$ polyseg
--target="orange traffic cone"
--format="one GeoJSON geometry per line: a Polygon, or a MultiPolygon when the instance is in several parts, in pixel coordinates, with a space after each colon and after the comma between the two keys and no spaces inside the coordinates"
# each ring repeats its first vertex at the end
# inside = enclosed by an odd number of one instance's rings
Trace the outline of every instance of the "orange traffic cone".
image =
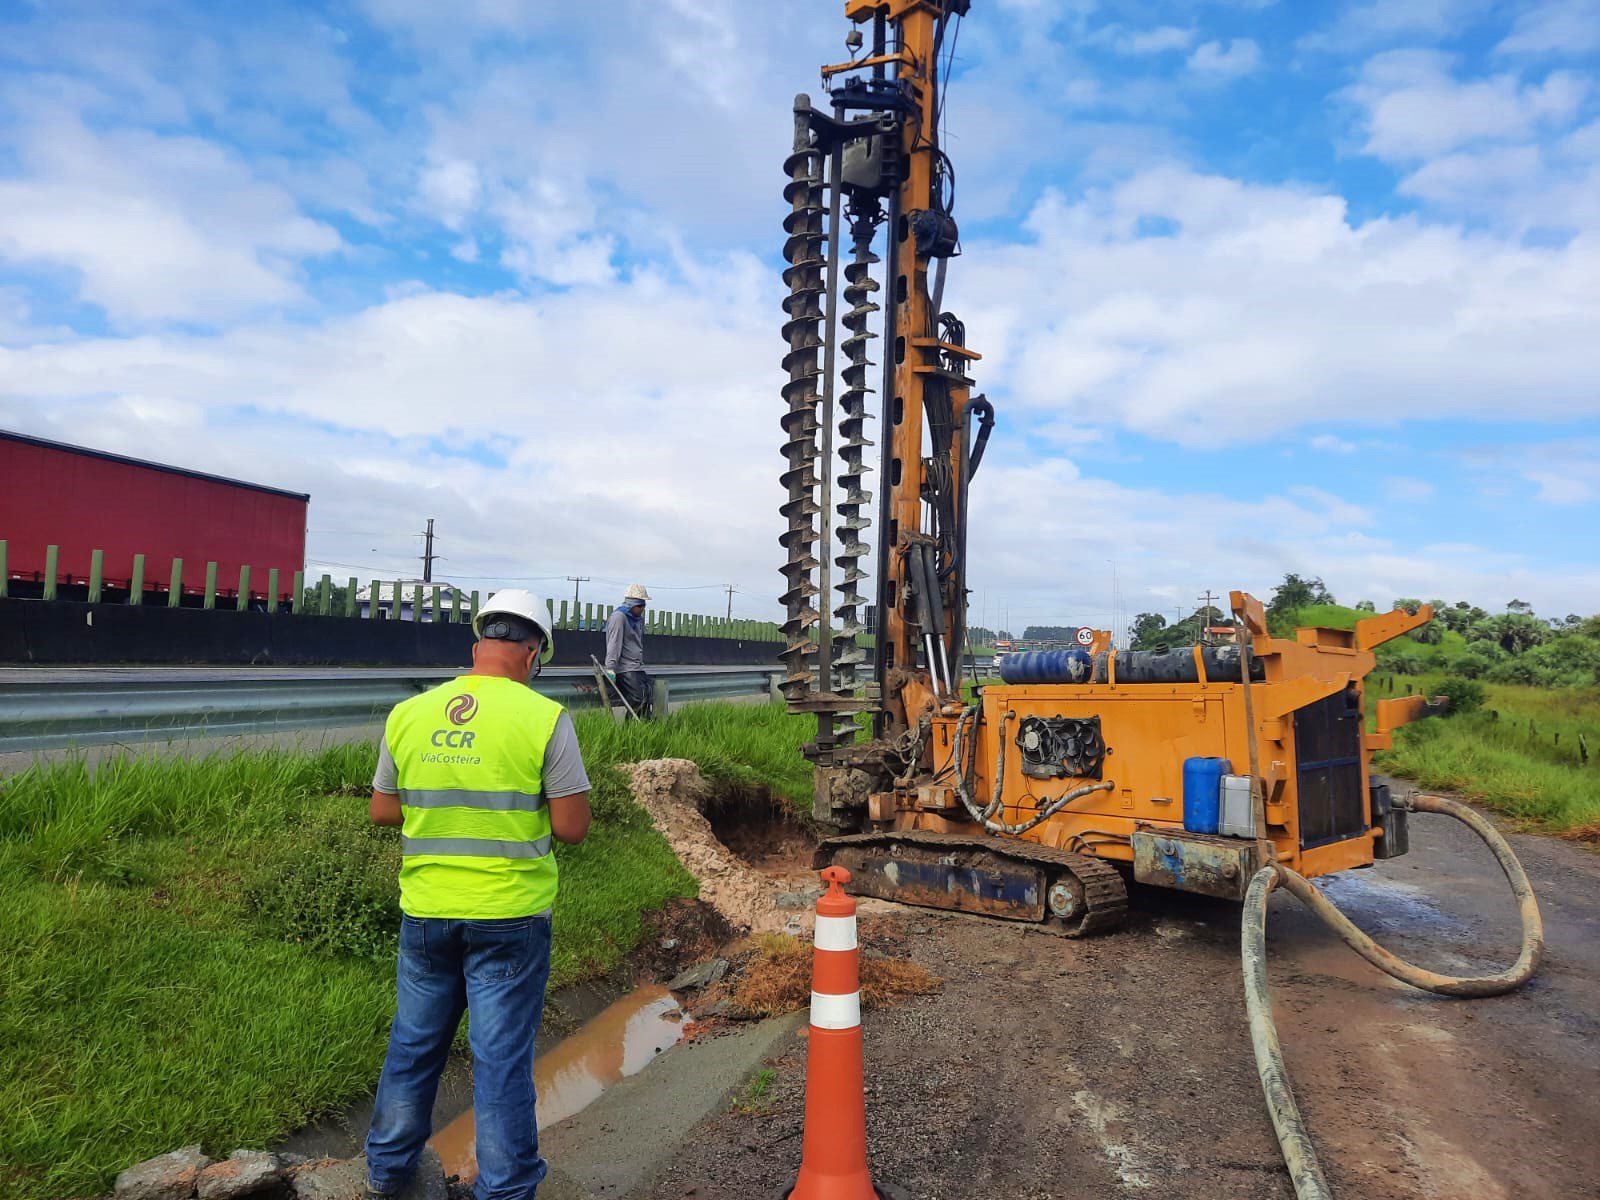
{"type": "Polygon", "coordinates": [[[820,873],[829,888],[817,902],[802,1160],[796,1184],[786,1195],[789,1200],[886,1200],[903,1195],[897,1189],[874,1186],[867,1163],[862,1032],[861,1028],[856,903],[841,887],[852,878],[845,868],[831,865],[820,873]]]}

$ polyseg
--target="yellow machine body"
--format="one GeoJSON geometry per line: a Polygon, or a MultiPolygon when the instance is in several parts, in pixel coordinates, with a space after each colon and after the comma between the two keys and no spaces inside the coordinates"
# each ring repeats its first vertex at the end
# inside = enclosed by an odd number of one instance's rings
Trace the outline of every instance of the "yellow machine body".
{"type": "MultiPolygon", "coordinates": [[[[1135,866],[1135,833],[1184,835],[1183,763],[1190,758],[1225,759],[1231,774],[1259,775],[1267,854],[1309,877],[1367,865],[1384,855],[1382,815],[1370,807],[1370,754],[1389,745],[1393,729],[1430,711],[1422,696],[1376,702],[1376,729],[1368,730],[1365,680],[1375,666],[1373,647],[1429,621],[1433,611],[1426,605],[1415,613],[1400,611],[1365,618],[1353,630],[1306,628],[1293,639],[1263,638],[1252,647],[1263,678],[1251,683],[1208,681],[1202,647],[1193,647],[1196,682],[1116,683],[1116,651],[1108,652],[1106,683],[991,685],[982,690],[970,754],[969,792],[980,807],[987,807],[999,784],[1002,800],[994,818],[1010,826],[1024,825],[1064,792],[1100,783],[1112,786],[1089,794],[1016,837],[1039,844],[1135,866]],[[1024,774],[1015,731],[1029,717],[1096,719],[1106,752],[1097,777],[1036,778],[1024,774]],[[1331,703],[1355,723],[1335,754],[1310,744],[1303,723],[1331,703]]],[[[962,834],[982,833],[961,803],[953,786],[961,714],[929,714],[933,772],[869,799],[869,817],[876,828],[962,834]]],[[[1247,621],[1260,606],[1249,597],[1240,597],[1247,621]]]]}

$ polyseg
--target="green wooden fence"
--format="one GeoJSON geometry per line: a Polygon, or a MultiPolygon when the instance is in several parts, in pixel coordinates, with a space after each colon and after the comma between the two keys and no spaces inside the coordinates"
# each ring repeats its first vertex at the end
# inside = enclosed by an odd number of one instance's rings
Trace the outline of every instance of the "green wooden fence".
{"type": "MultiPolygon", "coordinates": [[[[447,598],[446,585],[372,579],[365,615],[360,610],[358,578],[350,576],[342,589],[336,589],[332,577],[326,573],[308,587],[303,571],[294,571],[286,599],[280,596],[280,569],[268,569],[265,589],[252,585],[252,567],[241,566],[236,580],[221,579],[217,562],[206,562],[203,591],[183,589],[183,559],[174,559],[166,585],[146,577],[147,555],[136,553],[127,583],[104,578],[105,553],[93,549],[89,576],[82,579],[59,579],[59,545],[47,546],[41,598],[59,600],[59,584],[85,585],[89,603],[108,603],[108,593],[119,593],[116,602],[138,605],[146,603],[182,607],[186,597],[207,609],[225,608],[243,612],[257,606],[273,613],[282,608],[297,614],[469,623],[481,608],[480,592],[451,589],[447,598]]],[[[647,608],[646,632],[654,636],[693,636],[767,642],[782,641],[778,625],[774,622],[647,608]]],[[[557,630],[602,630],[614,607],[605,604],[561,602],[552,614],[557,630]]],[[[0,598],[15,593],[8,570],[8,542],[0,538],[0,598]]]]}

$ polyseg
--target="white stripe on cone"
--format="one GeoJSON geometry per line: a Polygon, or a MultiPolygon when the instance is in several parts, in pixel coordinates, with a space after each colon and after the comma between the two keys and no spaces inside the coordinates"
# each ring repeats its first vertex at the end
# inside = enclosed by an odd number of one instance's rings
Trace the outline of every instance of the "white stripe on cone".
{"type": "Polygon", "coordinates": [[[856,920],[854,916],[827,916],[818,914],[815,919],[815,929],[814,944],[816,949],[828,951],[855,951],[858,945],[857,939],[856,920]]]}
{"type": "Polygon", "coordinates": [[[810,1023],[814,1028],[830,1030],[844,1030],[859,1027],[861,1023],[859,992],[846,995],[830,995],[812,991],[811,996],[810,1023]]]}

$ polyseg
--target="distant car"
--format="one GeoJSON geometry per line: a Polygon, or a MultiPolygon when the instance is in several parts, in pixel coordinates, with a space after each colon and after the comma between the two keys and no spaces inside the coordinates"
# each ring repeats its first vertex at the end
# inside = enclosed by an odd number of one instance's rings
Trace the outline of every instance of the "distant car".
{"type": "Polygon", "coordinates": [[[994,657],[991,665],[993,670],[998,672],[1001,669],[1002,661],[1005,655],[997,653],[994,657]]]}

